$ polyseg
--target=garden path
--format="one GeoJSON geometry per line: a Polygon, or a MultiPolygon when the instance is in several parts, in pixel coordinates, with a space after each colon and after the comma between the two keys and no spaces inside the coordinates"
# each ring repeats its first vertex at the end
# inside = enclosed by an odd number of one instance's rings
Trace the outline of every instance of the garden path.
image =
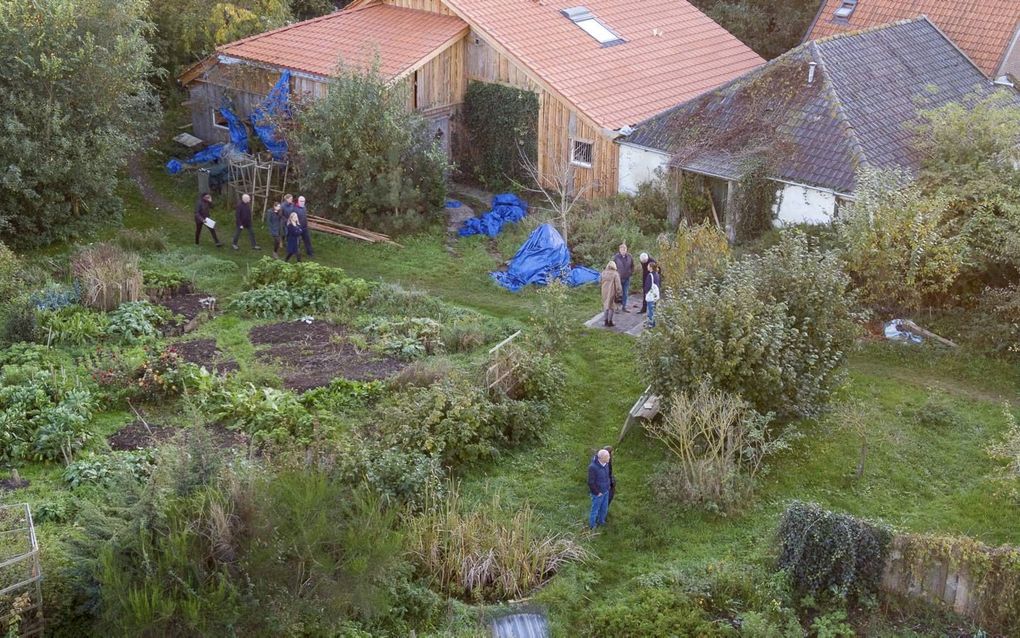
{"type": "Polygon", "coordinates": [[[640,302],[632,298],[628,304],[628,313],[617,312],[614,317],[614,322],[615,326],[606,328],[603,324],[603,312],[599,312],[590,319],[584,323],[586,327],[631,335],[636,337],[643,332],[646,315],[637,313],[640,309],[640,302]]]}

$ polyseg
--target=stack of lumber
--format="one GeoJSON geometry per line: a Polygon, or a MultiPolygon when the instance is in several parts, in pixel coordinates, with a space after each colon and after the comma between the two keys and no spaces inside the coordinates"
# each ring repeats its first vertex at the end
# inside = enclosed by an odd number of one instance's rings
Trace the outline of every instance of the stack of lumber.
{"type": "Polygon", "coordinates": [[[403,247],[400,244],[392,240],[389,236],[379,233],[342,224],[326,218],[312,215],[308,215],[308,228],[314,230],[325,233],[373,243],[386,243],[400,247],[403,247]]]}

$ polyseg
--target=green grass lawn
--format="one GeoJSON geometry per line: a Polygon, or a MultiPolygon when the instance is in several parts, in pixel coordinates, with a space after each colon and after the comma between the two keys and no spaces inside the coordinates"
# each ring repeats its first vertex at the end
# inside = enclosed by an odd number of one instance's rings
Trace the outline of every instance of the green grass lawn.
{"type": "MultiPolygon", "coordinates": [[[[998,492],[985,447],[1004,431],[1003,402],[1016,402],[1020,381],[1016,367],[958,352],[938,352],[928,348],[872,343],[852,357],[846,394],[877,408],[867,438],[870,450],[861,481],[849,479],[857,461],[860,440],[832,418],[798,424],[803,435],[786,454],[774,459],[753,500],[737,514],[723,515],[667,507],[655,501],[648,481],[667,458],[664,448],[635,429],[617,450],[613,464],[620,486],[607,529],[587,540],[599,560],[569,568],[537,597],[548,604],[554,622],[585,608],[590,596],[609,597],[628,591],[636,577],[671,565],[699,567],[721,561],[759,561],[767,558],[779,516],[791,499],[816,501],[824,507],[882,520],[905,530],[969,536],[991,544],[1020,544],[1017,505],[998,492]],[[924,426],[918,416],[931,394],[941,398],[954,417],[950,423],[924,426]]],[[[571,291],[568,311],[578,330],[569,339],[560,359],[568,374],[562,400],[542,445],[505,454],[496,463],[476,468],[460,479],[468,501],[499,490],[508,504],[528,500],[549,530],[581,533],[587,516],[586,466],[595,448],[615,442],[627,411],[643,387],[633,338],[579,327],[599,308],[598,291],[593,287],[571,291]]],[[[403,241],[405,248],[368,244],[319,235],[313,237],[318,262],[343,268],[355,276],[423,289],[448,301],[491,315],[529,322],[540,307],[534,289],[511,295],[491,282],[487,273],[502,261],[495,244],[480,238],[461,239],[449,250],[438,223],[429,232],[403,241]]],[[[197,277],[203,290],[223,297],[239,289],[246,265],[267,253],[268,235],[258,227],[263,253],[214,248],[207,237],[199,247],[193,245],[193,182],[167,177],[152,157],[147,165],[158,190],[184,209],[178,213],[152,210],[130,184],[123,189],[128,208],[124,224],[136,228],[162,228],[190,262],[209,267],[197,277]],[[209,255],[237,265],[229,267],[209,259],[209,255]]],[[[219,346],[243,363],[253,358],[244,321],[223,316],[203,326],[199,334],[216,338],[219,346]]],[[[223,241],[228,242],[231,214],[218,202],[223,241]]],[[[51,479],[35,473],[31,495],[43,495],[51,479]]],[[[105,415],[111,424],[125,422],[128,414],[105,415]]]]}

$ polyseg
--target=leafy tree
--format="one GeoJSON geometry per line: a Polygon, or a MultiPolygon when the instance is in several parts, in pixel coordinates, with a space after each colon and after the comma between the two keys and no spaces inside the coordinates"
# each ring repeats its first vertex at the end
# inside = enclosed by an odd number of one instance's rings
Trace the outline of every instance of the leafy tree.
{"type": "Polygon", "coordinates": [[[922,168],[917,180],[926,193],[938,193],[948,200],[948,217],[952,220],[954,232],[965,238],[969,248],[971,263],[965,268],[959,290],[981,289],[989,284],[1000,285],[1011,279],[1020,267],[1020,172],[1016,168],[1020,155],[1020,105],[1012,91],[999,91],[984,98],[952,103],[922,113],[922,122],[917,128],[917,146],[922,155],[922,168]]]}
{"type": "Polygon", "coordinates": [[[291,11],[296,19],[301,20],[309,19],[327,14],[343,8],[352,0],[291,0],[290,5],[291,11]]]}
{"type": "Polygon", "coordinates": [[[819,0],[788,0],[779,3],[773,0],[693,0],[694,4],[738,38],[766,59],[774,58],[797,45],[806,32],[819,7],[819,0]]]}
{"type": "MultiPolygon", "coordinates": [[[[211,52],[219,45],[284,25],[291,19],[290,4],[287,0],[234,0],[230,2],[210,2],[206,0],[149,0],[146,17],[156,27],[151,35],[157,54],[156,58],[165,66],[171,79],[189,65],[211,52]]],[[[311,7],[329,3],[325,0],[298,0],[294,5],[311,7]]]]}
{"type": "Polygon", "coordinates": [[[406,95],[388,86],[374,69],[365,72],[341,68],[325,96],[298,106],[288,131],[288,140],[300,171],[302,191],[320,206],[320,214],[362,223],[381,214],[434,211],[442,207],[445,196],[446,158],[430,134],[427,123],[421,115],[406,108],[406,95]]]}
{"type": "Polygon", "coordinates": [[[870,305],[890,309],[915,309],[947,292],[959,275],[966,261],[967,246],[964,238],[953,230],[948,223],[948,199],[939,195],[927,195],[902,172],[864,171],[859,181],[856,201],[845,209],[836,224],[847,268],[859,290],[862,301],[870,305]]]}
{"type": "Polygon", "coordinates": [[[762,254],[731,263],[720,276],[705,278],[664,297],[657,309],[659,328],[644,333],[639,344],[641,361],[646,378],[660,396],[671,396],[692,388],[707,378],[714,388],[739,396],[761,414],[772,413],[782,419],[815,415],[823,410],[844,376],[847,358],[856,334],[853,296],[848,290],[850,282],[835,254],[816,249],[801,232],[784,233],[779,243],[762,254]]]}
{"type": "Polygon", "coordinates": [[[144,0],[7,0],[0,4],[0,47],[7,61],[0,66],[0,227],[1,239],[14,246],[35,246],[71,237],[100,222],[119,219],[120,203],[114,192],[117,173],[137,150],[144,135],[154,126],[159,110],[150,82],[155,77],[150,48],[144,37],[148,27],[143,18],[144,0]]]}

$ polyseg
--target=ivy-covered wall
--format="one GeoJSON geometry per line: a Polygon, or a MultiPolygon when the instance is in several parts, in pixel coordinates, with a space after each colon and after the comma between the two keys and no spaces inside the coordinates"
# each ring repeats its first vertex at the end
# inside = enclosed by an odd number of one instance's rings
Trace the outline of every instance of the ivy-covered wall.
{"type": "Polygon", "coordinates": [[[514,181],[523,182],[526,178],[520,162],[521,149],[533,163],[537,157],[537,134],[539,110],[539,99],[537,93],[497,84],[478,82],[471,82],[465,95],[463,109],[464,130],[466,138],[458,159],[462,170],[488,188],[497,189],[506,187],[514,181]]]}

